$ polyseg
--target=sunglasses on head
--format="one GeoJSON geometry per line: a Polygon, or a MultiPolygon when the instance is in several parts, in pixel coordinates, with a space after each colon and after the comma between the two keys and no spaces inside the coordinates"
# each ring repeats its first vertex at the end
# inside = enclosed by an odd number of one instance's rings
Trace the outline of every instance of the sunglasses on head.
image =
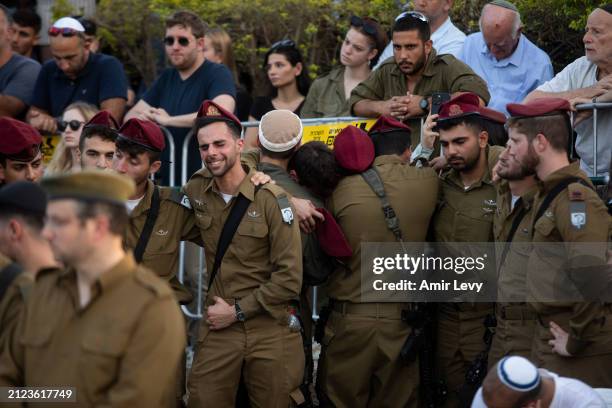
{"type": "Polygon", "coordinates": [[[363,19],[355,15],[350,18],[350,25],[358,28],[362,28],[365,33],[375,37],[378,33],[377,27],[371,23],[377,21],[373,19],[363,19]]]}
{"type": "Polygon", "coordinates": [[[51,27],[48,31],[48,35],[54,37],[61,35],[64,37],[71,37],[75,36],[79,34],[79,31],[76,30],[71,28],[66,28],[51,27]]]}
{"type": "Polygon", "coordinates": [[[85,123],[77,120],[73,120],[69,121],[58,120],[57,123],[57,127],[60,132],[64,132],[69,126],[73,131],[76,131],[85,123]]]}
{"type": "Polygon", "coordinates": [[[176,40],[180,46],[185,47],[189,45],[190,41],[187,37],[176,37],[168,36],[164,38],[164,42],[166,46],[173,46],[176,40]]]}
{"type": "Polygon", "coordinates": [[[427,17],[423,14],[419,12],[413,11],[408,11],[400,14],[396,19],[396,21],[406,18],[410,18],[417,19],[425,23],[429,23],[429,21],[427,17]]]}
{"type": "Polygon", "coordinates": [[[290,39],[284,39],[286,40],[282,40],[275,43],[270,47],[270,51],[280,48],[290,47],[292,48],[296,48],[296,45],[294,41],[290,39]]]}

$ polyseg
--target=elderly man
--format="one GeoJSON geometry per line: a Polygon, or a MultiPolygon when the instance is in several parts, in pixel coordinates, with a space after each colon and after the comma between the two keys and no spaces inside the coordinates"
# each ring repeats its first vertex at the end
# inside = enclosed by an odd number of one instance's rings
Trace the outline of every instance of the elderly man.
{"type": "Polygon", "coordinates": [[[32,98],[32,105],[28,113],[27,118],[30,124],[40,130],[54,132],[57,128],[55,117],[60,116],[65,108],[73,102],[82,101],[95,105],[104,110],[108,110],[116,120],[120,121],[124,113],[127,96],[127,80],[121,63],[114,57],[98,53],[92,53],[84,37],[84,28],[81,23],[71,17],[65,17],[56,21],[49,30],[51,52],[54,60],[44,64],[37,79],[32,98]]]}
{"type": "MultiPolygon", "coordinates": [[[[438,54],[451,54],[458,58],[464,43],[466,35],[453,24],[449,16],[449,12],[453,4],[453,0],[414,0],[414,11],[420,12],[428,18],[431,29],[431,39],[435,49],[438,54]]],[[[393,42],[391,41],[380,56],[376,69],[381,65],[383,61],[393,56],[393,42]]],[[[405,16],[406,12],[396,16],[396,21],[405,16]]]]}
{"type": "Polygon", "coordinates": [[[528,93],[553,77],[553,69],[550,59],[546,53],[531,42],[522,32],[521,17],[515,5],[504,0],[494,0],[483,7],[480,19],[480,32],[469,35],[466,40],[459,58],[468,65],[481,77],[487,82],[491,95],[490,108],[506,113],[506,104],[522,101],[528,93]]]}
{"type": "MultiPolygon", "coordinates": [[[[577,59],[566,67],[550,81],[542,85],[528,95],[525,101],[530,101],[536,98],[549,97],[560,97],[571,101],[575,98],[584,98],[595,101],[601,95],[612,88],[612,2],[596,9],[589,15],[583,40],[585,47],[585,56],[577,59]]],[[[575,144],[576,151],[580,157],[580,166],[590,177],[596,173],[600,176],[609,174],[612,150],[609,138],[612,133],[612,112],[608,111],[599,112],[597,126],[599,138],[596,148],[597,154],[597,169],[594,168],[594,128],[591,120],[585,120],[575,126],[577,137],[575,144]]]]}

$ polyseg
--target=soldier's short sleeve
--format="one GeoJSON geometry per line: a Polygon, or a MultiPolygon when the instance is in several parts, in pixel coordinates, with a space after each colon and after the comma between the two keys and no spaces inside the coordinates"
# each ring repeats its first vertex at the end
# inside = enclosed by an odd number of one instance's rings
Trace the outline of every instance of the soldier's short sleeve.
{"type": "Polygon", "coordinates": [[[486,82],[472,70],[469,66],[453,57],[451,54],[442,57],[445,62],[444,75],[450,83],[449,89],[450,93],[467,92],[473,92],[479,96],[488,104],[490,100],[490,94],[486,82]]]}
{"type": "Polygon", "coordinates": [[[354,105],[361,100],[383,100],[384,96],[384,89],[383,76],[389,74],[383,65],[382,67],[372,72],[367,79],[359,84],[352,90],[349,102],[350,110],[351,114],[354,114],[354,105]]]}

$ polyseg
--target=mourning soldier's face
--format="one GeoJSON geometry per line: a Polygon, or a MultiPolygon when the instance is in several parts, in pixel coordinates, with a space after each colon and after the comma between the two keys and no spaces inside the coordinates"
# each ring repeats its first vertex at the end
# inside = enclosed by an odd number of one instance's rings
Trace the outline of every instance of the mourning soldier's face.
{"type": "Polygon", "coordinates": [[[440,129],[440,143],[444,150],[444,155],[449,165],[454,169],[458,171],[468,171],[474,168],[477,164],[481,155],[483,153],[488,141],[488,135],[486,131],[478,132],[474,129],[463,124],[460,124],[449,129],[444,130],[440,129]]]}
{"type": "Polygon", "coordinates": [[[4,166],[0,162],[0,180],[6,184],[18,181],[25,181],[38,182],[43,175],[44,170],[43,165],[43,157],[41,152],[40,151],[32,161],[21,161],[6,159],[4,166]]]}
{"type": "Polygon", "coordinates": [[[233,136],[227,124],[223,122],[215,122],[200,128],[197,135],[201,159],[205,164],[207,169],[216,177],[221,177],[236,166],[240,166],[240,155],[243,144],[242,140],[233,136]]]}
{"type": "Polygon", "coordinates": [[[521,180],[536,173],[535,170],[526,166],[521,162],[518,161],[515,156],[509,153],[510,149],[506,148],[499,157],[497,171],[498,175],[502,178],[510,181],[517,180],[521,180]]]}
{"type": "Polygon", "coordinates": [[[419,36],[418,30],[412,30],[408,31],[394,32],[392,40],[393,42],[394,57],[397,65],[404,75],[412,75],[419,74],[424,67],[432,48],[432,44],[431,40],[423,41],[419,36]]]}
{"type": "Polygon", "coordinates": [[[167,28],[164,41],[166,53],[171,65],[180,71],[191,69],[197,61],[198,54],[203,52],[204,42],[204,38],[197,39],[193,34],[190,28],[179,25],[167,28]]]}
{"type": "Polygon", "coordinates": [[[595,9],[588,18],[586,28],[586,32],[583,38],[585,49],[585,54],[588,60],[596,64],[610,64],[612,61],[612,15],[601,9],[595,9]]]}
{"type": "Polygon", "coordinates": [[[80,152],[81,163],[82,169],[98,169],[103,170],[112,168],[112,163],[115,151],[115,143],[112,141],[103,139],[97,136],[94,136],[83,139],[83,151],[80,152]]]}
{"type": "Polygon", "coordinates": [[[83,223],[78,216],[78,212],[79,204],[74,200],[64,199],[53,200],[48,203],[45,224],[42,234],[49,242],[55,258],[60,262],[68,266],[75,266],[80,260],[85,259],[91,249],[92,241],[91,237],[93,230],[92,220],[87,220],[83,223]]]}
{"type": "Polygon", "coordinates": [[[512,160],[517,162],[519,166],[527,172],[534,174],[540,161],[532,145],[529,141],[526,135],[522,134],[514,128],[509,128],[509,136],[507,144],[507,154],[512,160]]]}
{"type": "Polygon", "coordinates": [[[161,163],[160,161],[150,162],[150,158],[146,152],[138,154],[129,154],[119,149],[116,149],[112,162],[112,167],[117,173],[130,177],[138,187],[139,186],[147,182],[149,175],[159,170],[161,163]]]}

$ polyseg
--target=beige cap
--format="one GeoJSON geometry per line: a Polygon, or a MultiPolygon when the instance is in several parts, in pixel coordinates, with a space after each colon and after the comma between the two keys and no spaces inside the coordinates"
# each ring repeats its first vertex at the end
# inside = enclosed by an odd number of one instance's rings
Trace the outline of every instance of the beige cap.
{"type": "Polygon", "coordinates": [[[262,116],[259,125],[259,142],[264,148],[272,152],[285,152],[298,145],[301,140],[303,132],[302,122],[298,116],[289,110],[273,110],[262,116]]]}
{"type": "Polygon", "coordinates": [[[98,201],[124,204],[135,191],[135,185],[132,179],[116,173],[99,170],[86,170],[79,172],[69,173],[43,178],[41,182],[41,186],[49,195],[50,200],[66,198],[87,201],[98,201]]]}

